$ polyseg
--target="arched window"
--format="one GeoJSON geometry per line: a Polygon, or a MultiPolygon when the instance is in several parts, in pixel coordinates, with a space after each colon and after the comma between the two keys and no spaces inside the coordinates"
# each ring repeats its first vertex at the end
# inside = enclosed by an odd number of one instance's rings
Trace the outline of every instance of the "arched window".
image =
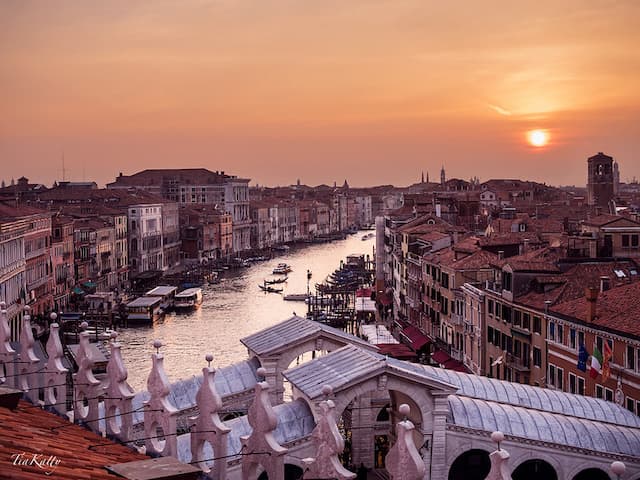
{"type": "Polygon", "coordinates": [[[575,476],[574,476],[572,480],[609,480],[610,478],[608,474],[604,471],[598,468],[588,468],[580,472],[575,476]]]}
{"type": "Polygon", "coordinates": [[[460,454],[453,463],[449,471],[448,480],[484,480],[490,470],[490,461],[488,452],[480,449],[473,449],[460,454]]]}
{"type": "Polygon", "coordinates": [[[538,459],[531,459],[533,460],[528,460],[519,465],[513,472],[512,477],[513,480],[537,480],[541,479],[550,480],[557,480],[558,478],[555,469],[546,461],[538,459]]]}

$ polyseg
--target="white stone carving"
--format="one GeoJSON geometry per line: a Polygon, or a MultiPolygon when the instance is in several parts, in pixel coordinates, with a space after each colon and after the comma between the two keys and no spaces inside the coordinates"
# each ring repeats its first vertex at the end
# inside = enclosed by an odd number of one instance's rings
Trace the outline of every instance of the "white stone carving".
{"type": "Polygon", "coordinates": [[[15,374],[15,361],[17,353],[15,351],[10,345],[11,334],[7,316],[6,303],[4,302],[0,302],[0,385],[5,384],[9,386],[18,386],[18,380],[15,374]]]}
{"type": "Polygon", "coordinates": [[[178,409],[169,402],[170,384],[163,365],[164,356],[159,353],[159,349],[163,344],[157,339],[153,344],[157,351],[152,356],[152,368],[147,381],[147,388],[150,394],[150,398],[144,405],[144,424],[147,453],[152,453],[163,456],[172,456],[177,457],[177,424],[178,409]]]}
{"type": "Polygon", "coordinates": [[[342,453],[344,449],[344,440],[338,429],[335,414],[335,403],[328,398],[332,393],[332,388],[326,384],[323,388],[323,393],[326,399],[319,403],[319,407],[320,411],[315,429],[313,430],[312,437],[316,451],[316,457],[302,460],[306,466],[304,478],[309,479],[334,478],[340,480],[352,479],[356,477],[356,474],[346,469],[340,462],[338,455],[342,453]]]}
{"type": "Polygon", "coordinates": [[[497,450],[493,452],[489,455],[491,463],[491,468],[485,480],[512,480],[509,470],[508,463],[510,456],[508,452],[500,448],[500,442],[504,441],[504,435],[501,431],[496,431],[491,434],[491,438],[497,445],[497,450]]]}
{"type": "Polygon", "coordinates": [[[34,343],[34,339],[29,315],[30,307],[25,306],[25,314],[22,319],[22,327],[20,337],[20,351],[18,369],[19,389],[23,390],[31,402],[35,404],[39,401],[37,378],[36,370],[38,369],[39,358],[35,354],[33,349],[34,343]]]}
{"type": "Polygon", "coordinates": [[[112,332],[110,346],[111,354],[107,367],[107,372],[108,384],[105,389],[106,396],[104,401],[106,418],[105,418],[107,434],[117,437],[123,442],[127,442],[132,439],[133,419],[132,404],[132,400],[135,395],[134,391],[127,382],[128,373],[123,360],[121,352],[121,345],[117,340],[117,332],[112,332]]]}
{"type": "MultiPolygon", "coordinates": [[[[48,359],[44,369],[45,387],[44,397],[45,405],[50,406],[61,415],[65,415],[67,411],[66,407],[67,391],[67,375],[68,371],[63,365],[62,361],[64,357],[60,336],[60,328],[58,323],[52,323],[49,328],[49,337],[46,346],[46,350],[48,359]]],[[[51,319],[56,321],[56,313],[51,313],[51,319]]]]}
{"type": "MultiPolygon", "coordinates": [[[[89,333],[84,330],[79,335],[79,346],[76,361],[78,365],[78,371],[75,375],[74,388],[74,419],[85,422],[93,432],[99,432],[99,421],[98,396],[102,394],[101,382],[95,378],[93,371],[94,361],[91,356],[90,349],[89,333]]],[[[86,329],[88,323],[82,322],[81,328],[86,329]]]]}
{"type": "Polygon", "coordinates": [[[413,423],[405,418],[410,414],[410,408],[406,403],[399,406],[399,413],[404,416],[405,420],[400,421],[396,426],[396,442],[390,450],[386,457],[385,462],[387,470],[393,480],[418,480],[423,478],[425,474],[425,465],[417,449],[413,439],[413,431],[415,427],[413,423]]]}
{"type": "MultiPolygon", "coordinates": [[[[274,438],[273,433],[277,426],[277,417],[274,412],[269,398],[269,383],[262,381],[256,384],[254,401],[248,410],[248,421],[253,430],[250,436],[240,437],[243,445],[242,473],[243,479],[250,479],[257,478],[257,471],[259,466],[263,467],[270,480],[284,480],[284,456],[288,450],[280,445],[274,438]]],[[[257,371],[258,376],[264,378],[266,371],[260,367],[257,371]]]]}
{"type": "Polygon", "coordinates": [[[225,480],[227,476],[227,462],[225,458],[227,454],[227,435],[232,430],[224,424],[218,414],[223,404],[215,386],[215,369],[210,366],[210,362],[214,359],[210,354],[205,357],[209,365],[203,369],[203,382],[196,396],[199,414],[195,419],[191,431],[191,443],[192,463],[198,461],[197,465],[214,480],[225,480]],[[205,462],[204,446],[207,441],[211,445],[215,457],[220,459],[213,461],[213,468],[209,469],[205,462]]]}

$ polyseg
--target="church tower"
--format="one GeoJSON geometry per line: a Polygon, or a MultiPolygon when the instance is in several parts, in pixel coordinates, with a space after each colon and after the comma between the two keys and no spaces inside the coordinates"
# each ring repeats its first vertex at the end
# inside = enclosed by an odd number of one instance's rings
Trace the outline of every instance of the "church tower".
{"type": "Polygon", "coordinates": [[[440,174],[441,185],[444,186],[446,179],[445,175],[445,171],[444,166],[442,166],[440,174]]]}
{"type": "Polygon", "coordinates": [[[609,204],[614,196],[614,181],[613,158],[600,152],[596,155],[588,158],[588,180],[587,184],[588,202],[589,206],[595,206],[602,207],[605,211],[609,212],[609,204]]]}

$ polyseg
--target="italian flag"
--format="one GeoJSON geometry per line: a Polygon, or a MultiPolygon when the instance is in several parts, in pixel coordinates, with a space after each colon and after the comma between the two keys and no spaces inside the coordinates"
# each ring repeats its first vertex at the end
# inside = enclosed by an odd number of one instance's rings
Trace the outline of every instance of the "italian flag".
{"type": "Polygon", "coordinates": [[[600,352],[595,345],[594,348],[591,360],[590,377],[594,379],[600,374],[602,365],[603,359],[601,352],[600,352]]]}

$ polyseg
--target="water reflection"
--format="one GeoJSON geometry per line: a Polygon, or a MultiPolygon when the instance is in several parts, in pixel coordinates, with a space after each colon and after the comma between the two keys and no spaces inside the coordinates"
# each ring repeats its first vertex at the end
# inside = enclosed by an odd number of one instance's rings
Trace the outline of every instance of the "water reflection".
{"type": "Polygon", "coordinates": [[[146,389],[146,380],[151,364],[150,355],[154,350],[151,344],[154,339],[160,339],[164,345],[161,350],[165,357],[165,368],[171,381],[194,375],[199,375],[206,364],[204,357],[208,352],[214,355],[212,365],[219,368],[247,358],[246,348],[240,343],[239,339],[290,317],[294,312],[304,317],[307,307],[303,302],[283,301],[283,294],[306,293],[307,286],[306,269],[312,270],[311,286],[320,281],[339,266],[340,261],[350,254],[364,254],[373,255],[374,239],[362,241],[360,235],[353,235],[344,240],[327,244],[311,245],[291,251],[270,261],[258,263],[238,271],[224,273],[219,284],[204,287],[204,302],[199,310],[185,314],[172,313],[152,326],[121,329],[119,338],[125,362],[129,371],[129,382],[136,391],[146,389]],[[289,273],[287,282],[277,286],[285,288],[282,294],[264,293],[257,287],[267,278],[273,278],[272,269],[280,262],[287,262],[294,270],[289,273]]]}

